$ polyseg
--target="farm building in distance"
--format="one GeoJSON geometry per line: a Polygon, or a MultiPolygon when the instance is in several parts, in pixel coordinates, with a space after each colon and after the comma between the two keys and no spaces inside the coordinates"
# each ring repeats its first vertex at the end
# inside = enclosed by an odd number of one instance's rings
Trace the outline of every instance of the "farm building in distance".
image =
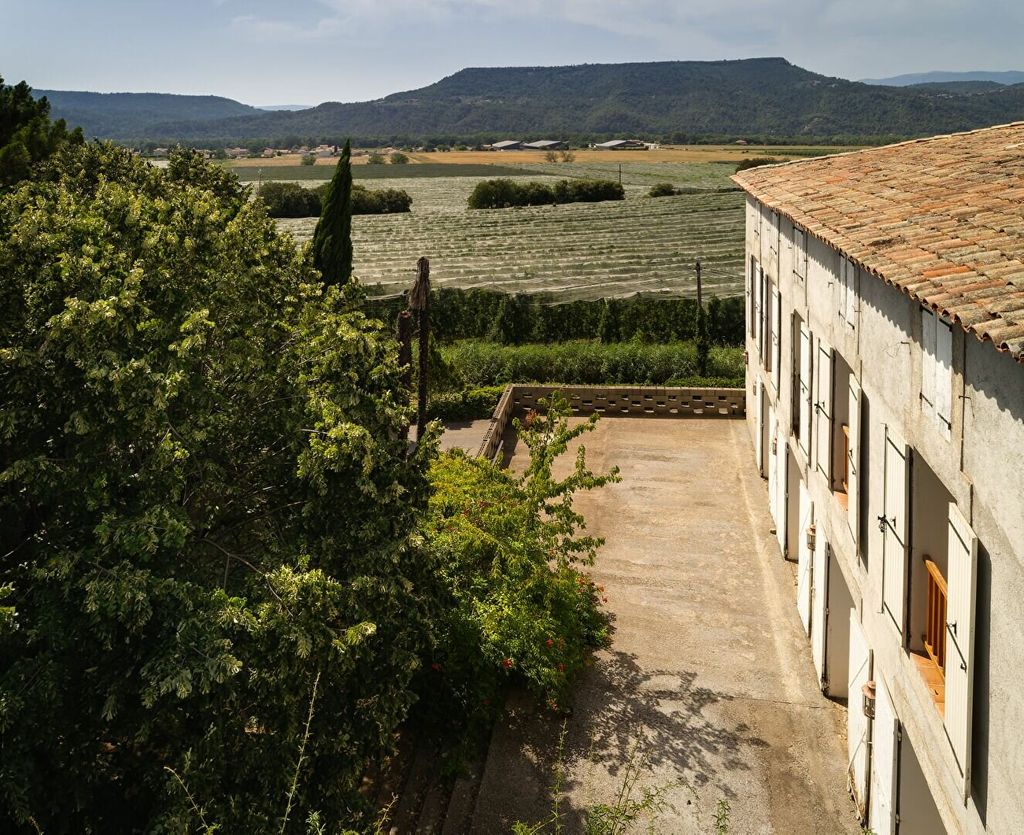
{"type": "Polygon", "coordinates": [[[733,177],[747,193],[747,416],[780,547],[798,565],[796,603],[823,691],[848,703],[849,780],[863,818],[874,834],[1020,832],[1024,826],[1024,794],[1020,789],[1024,644],[1024,122],[747,171],[733,177]]]}
{"type": "Polygon", "coordinates": [[[536,150],[545,151],[564,150],[568,150],[568,145],[565,141],[553,140],[540,140],[522,144],[522,149],[527,150],[536,150]]]}
{"type": "Polygon", "coordinates": [[[521,150],[523,145],[522,141],[518,140],[504,140],[491,144],[489,147],[493,150],[497,151],[516,150],[521,150]]]}
{"type": "Polygon", "coordinates": [[[639,140],[629,139],[617,139],[597,144],[594,147],[599,150],[646,150],[648,147],[647,143],[639,140]]]}

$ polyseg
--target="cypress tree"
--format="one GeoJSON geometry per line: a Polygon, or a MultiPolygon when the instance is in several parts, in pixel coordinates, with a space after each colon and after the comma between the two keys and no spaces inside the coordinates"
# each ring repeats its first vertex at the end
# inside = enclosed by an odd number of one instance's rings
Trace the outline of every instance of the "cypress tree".
{"type": "Polygon", "coordinates": [[[351,240],[352,188],[351,154],[350,141],[346,141],[334,175],[327,189],[320,217],[313,236],[313,252],[314,264],[325,284],[344,284],[349,281],[352,271],[353,248],[351,240]]]}

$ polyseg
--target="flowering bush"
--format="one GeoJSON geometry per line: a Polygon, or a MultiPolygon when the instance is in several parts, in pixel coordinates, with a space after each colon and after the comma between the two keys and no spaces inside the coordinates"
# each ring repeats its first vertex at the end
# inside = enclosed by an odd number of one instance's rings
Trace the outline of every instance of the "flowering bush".
{"type": "Polygon", "coordinates": [[[574,439],[593,429],[596,418],[569,428],[564,403],[555,403],[547,415],[536,415],[517,425],[520,439],[530,451],[530,465],[518,476],[456,450],[441,456],[430,471],[433,488],[426,534],[438,579],[446,588],[449,600],[436,622],[434,660],[426,671],[425,701],[447,716],[463,717],[489,708],[503,683],[520,682],[552,709],[564,704],[567,692],[591,651],[606,640],[607,620],[599,610],[599,590],[585,573],[603,540],[584,534],[584,518],[573,509],[574,493],[618,480],[617,469],[599,476],[587,468],[582,445],[566,476],[555,475],[556,461],[574,439]]]}

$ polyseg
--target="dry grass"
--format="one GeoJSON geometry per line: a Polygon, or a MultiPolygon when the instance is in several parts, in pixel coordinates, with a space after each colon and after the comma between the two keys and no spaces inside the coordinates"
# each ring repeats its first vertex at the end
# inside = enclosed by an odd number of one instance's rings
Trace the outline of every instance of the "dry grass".
{"type": "MultiPolygon", "coordinates": [[[[698,145],[694,146],[666,146],[656,150],[635,151],[581,150],[573,151],[577,163],[737,162],[755,156],[772,156],[781,159],[801,158],[820,153],[853,150],[846,147],[841,148],[818,146],[781,146],[698,145]]],[[[499,165],[538,164],[544,162],[544,154],[536,151],[450,151],[452,152],[409,153],[410,163],[459,164],[490,164],[499,165]]],[[[230,166],[251,166],[258,163],[261,167],[292,166],[301,164],[301,154],[287,154],[277,157],[256,160],[250,159],[233,160],[225,163],[230,166]]],[[[316,159],[317,166],[334,166],[338,162],[336,158],[316,159]]],[[[353,165],[367,164],[368,155],[353,155],[353,165]]]]}

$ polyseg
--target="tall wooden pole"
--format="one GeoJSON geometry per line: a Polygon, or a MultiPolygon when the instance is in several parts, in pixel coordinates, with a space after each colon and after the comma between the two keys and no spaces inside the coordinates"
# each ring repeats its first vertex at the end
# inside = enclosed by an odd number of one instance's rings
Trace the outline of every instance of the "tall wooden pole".
{"type": "Polygon", "coordinates": [[[412,382],[412,345],[413,323],[412,315],[409,310],[403,310],[398,314],[396,326],[396,335],[399,346],[398,362],[402,370],[402,375],[401,379],[403,395],[403,402],[407,402],[410,395],[412,382]]]}
{"type": "Polygon", "coordinates": [[[417,262],[417,277],[410,298],[410,307],[417,312],[417,320],[419,335],[419,355],[418,362],[419,368],[417,418],[417,427],[416,440],[420,440],[425,430],[428,386],[427,369],[429,354],[429,333],[430,329],[429,306],[430,296],[429,273],[429,260],[425,257],[420,257],[417,262]]]}
{"type": "Polygon", "coordinates": [[[697,357],[698,373],[702,376],[706,376],[708,355],[709,351],[707,325],[702,300],[702,266],[699,259],[695,263],[696,279],[697,305],[697,357]]]}

